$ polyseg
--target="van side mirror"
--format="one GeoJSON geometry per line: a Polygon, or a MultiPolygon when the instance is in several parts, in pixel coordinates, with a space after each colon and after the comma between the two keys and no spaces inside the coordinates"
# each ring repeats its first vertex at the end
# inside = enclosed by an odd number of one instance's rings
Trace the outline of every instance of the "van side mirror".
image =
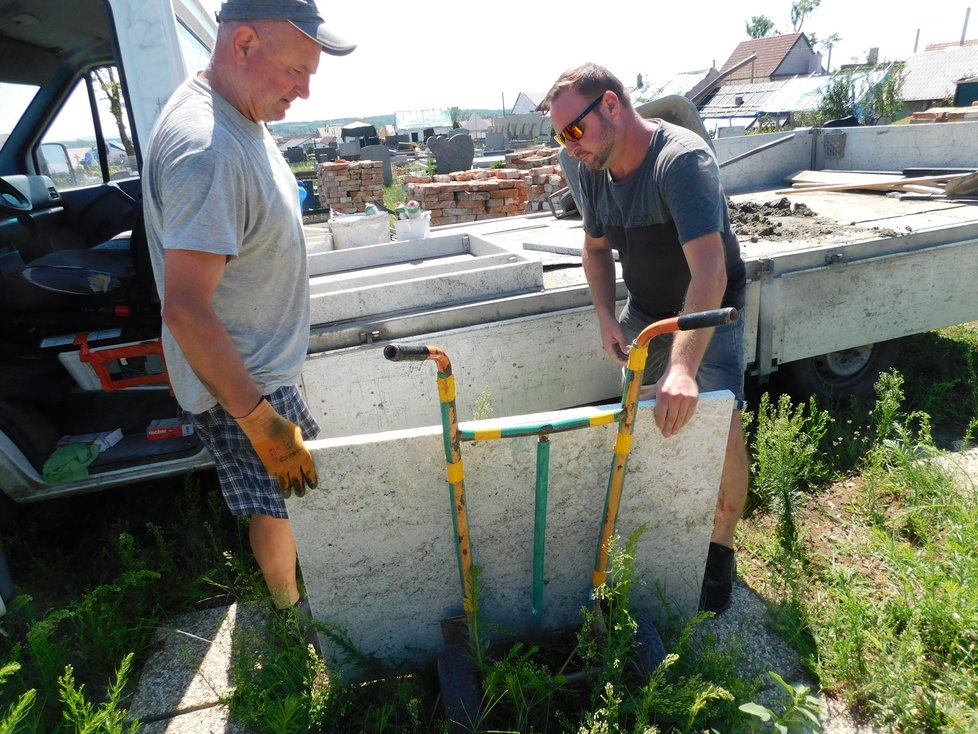
{"type": "Polygon", "coordinates": [[[61,143],[43,143],[40,147],[39,152],[41,172],[53,180],[56,186],[77,186],[75,174],[68,151],[65,145],[61,143]]]}

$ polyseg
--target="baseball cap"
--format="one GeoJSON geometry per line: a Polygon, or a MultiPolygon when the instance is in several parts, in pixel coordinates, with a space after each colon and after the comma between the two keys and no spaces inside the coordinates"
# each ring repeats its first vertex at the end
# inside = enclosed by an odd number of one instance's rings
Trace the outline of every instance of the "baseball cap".
{"type": "Polygon", "coordinates": [[[217,22],[240,21],[277,20],[288,21],[301,32],[321,45],[323,51],[332,55],[340,56],[349,54],[356,48],[355,44],[341,38],[328,29],[313,0],[225,0],[217,16],[217,22]]]}

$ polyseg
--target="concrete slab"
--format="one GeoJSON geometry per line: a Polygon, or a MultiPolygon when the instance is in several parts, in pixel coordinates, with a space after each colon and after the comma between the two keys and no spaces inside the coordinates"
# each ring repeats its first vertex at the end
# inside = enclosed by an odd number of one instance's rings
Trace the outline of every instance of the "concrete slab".
{"type": "MultiPolygon", "coordinates": [[[[431,659],[442,646],[439,620],[461,612],[459,573],[456,560],[441,428],[431,427],[311,442],[321,488],[288,503],[305,583],[315,618],[344,629],[359,650],[393,663],[431,659]]],[[[733,399],[729,392],[703,394],[693,421],[676,438],[664,439],[655,427],[650,402],[640,406],[618,524],[623,539],[646,524],[636,555],[638,581],[633,597],[635,609],[664,613],[656,585],[671,608],[687,619],[695,613],[712,523],[733,399]]],[[[462,447],[473,563],[480,568],[480,601],[491,636],[530,629],[535,439],[465,442],[462,447]]],[[[590,604],[590,583],[616,428],[610,425],[551,435],[549,504],[547,520],[544,619],[546,629],[579,624],[581,607],[590,604]]],[[[331,666],[340,664],[340,653],[324,639],[324,651],[331,666]]],[[[598,410],[586,408],[556,412],[561,416],[598,410]]]]}
{"type": "Polygon", "coordinates": [[[157,633],[157,649],[144,668],[129,711],[129,718],[142,721],[140,731],[149,734],[205,734],[250,734],[241,724],[231,719],[227,709],[221,702],[234,692],[230,677],[232,656],[245,644],[255,644],[264,625],[263,610],[255,606],[241,606],[236,603],[226,607],[214,608],[177,617],[157,633]]]}

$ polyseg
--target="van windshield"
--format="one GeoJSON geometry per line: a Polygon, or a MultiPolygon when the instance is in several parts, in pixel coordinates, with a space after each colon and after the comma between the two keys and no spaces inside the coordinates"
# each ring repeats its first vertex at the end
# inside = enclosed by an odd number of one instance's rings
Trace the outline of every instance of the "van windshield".
{"type": "Polygon", "coordinates": [[[5,146],[9,136],[29,105],[36,95],[40,87],[36,85],[0,82],[0,151],[5,146]]]}

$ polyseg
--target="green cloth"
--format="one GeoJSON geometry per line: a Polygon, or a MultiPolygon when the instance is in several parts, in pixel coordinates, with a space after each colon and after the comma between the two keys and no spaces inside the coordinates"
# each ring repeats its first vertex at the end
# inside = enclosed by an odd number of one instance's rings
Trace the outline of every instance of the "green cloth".
{"type": "Polygon", "coordinates": [[[50,483],[60,483],[80,480],[88,477],[88,467],[100,453],[96,445],[81,443],[72,443],[56,449],[44,464],[42,472],[44,480],[50,483]]]}

